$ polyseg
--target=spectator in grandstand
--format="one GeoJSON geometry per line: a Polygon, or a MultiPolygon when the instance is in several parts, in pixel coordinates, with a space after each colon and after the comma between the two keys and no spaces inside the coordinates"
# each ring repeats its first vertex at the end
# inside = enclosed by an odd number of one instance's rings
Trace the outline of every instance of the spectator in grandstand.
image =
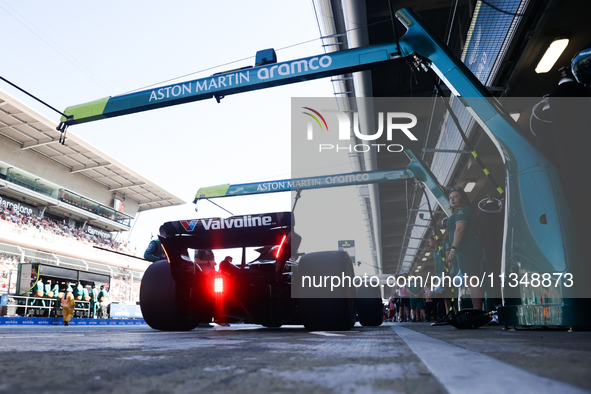
{"type": "Polygon", "coordinates": [[[107,247],[117,250],[123,251],[127,250],[126,245],[110,238],[88,234],[81,228],[71,227],[63,222],[56,221],[47,217],[41,217],[34,214],[23,214],[19,212],[15,212],[11,206],[0,210],[0,218],[11,223],[17,227],[21,227],[26,226],[38,229],[41,232],[53,234],[65,237],[71,237],[79,241],[86,243],[93,243],[98,246],[107,247]]]}
{"type": "Polygon", "coordinates": [[[61,300],[63,315],[63,322],[64,326],[68,326],[70,321],[74,315],[75,303],[72,287],[69,285],[61,300]]]}
{"type": "MultiPolygon", "coordinates": [[[[166,259],[166,256],[163,249],[159,239],[155,239],[150,242],[144,254],[144,258],[149,261],[153,262],[166,259]]],[[[166,238],[166,233],[162,225],[159,230],[159,235],[166,238]]]]}
{"type": "MultiPolygon", "coordinates": [[[[463,274],[469,277],[474,276],[479,276],[481,269],[481,262],[483,261],[484,251],[478,239],[478,224],[471,207],[469,198],[462,188],[457,187],[450,190],[449,199],[453,214],[449,217],[446,225],[448,230],[451,247],[446,256],[446,260],[450,261],[457,257],[459,268],[463,274]]],[[[472,304],[475,309],[482,309],[483,291],[479,286],[470,286],[468,281],[472,300],[472,304]]]]}
{"type": "Polygon", "coordinates": [[[98,291],[96,288],[96,284],[93,284],[92,287],[90,294],[90,317],[95,318],[96,318],[97,314],[98,302],[98,291]]]}
{"type": "Polygon", "coordinates": [[[103,319],[107,318],[107,290],[106,290],[104,285],[103,284],[100,288],[100,292],[98,294],[98,300],[99,304],[98,313],[98,317],[103,319]]]}

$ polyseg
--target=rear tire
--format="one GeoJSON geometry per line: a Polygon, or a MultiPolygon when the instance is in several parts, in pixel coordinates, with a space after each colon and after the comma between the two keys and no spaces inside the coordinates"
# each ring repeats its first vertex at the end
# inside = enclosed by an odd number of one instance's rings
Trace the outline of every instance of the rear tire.
{"type": "Polygon", "coordinates": [[[167,260],[162,260],[156,262],[149,266],[145,272],[141,282],[140,293],[140,304],[143,317],[147,324],[152,328],[164,331],[190,331],[198,325],[190,322],[187,317],[180,313],[177,303],[177,285],[172,277],[171,272],[170,265],[167,260]]]}
{"type": "Polygon", "coordinates": [[[383,306],[379,287],[372,287],[367,284],[356,289],[357,293],[357,313],[359,321],[362,326],[380,326],[383,321],[383,306]]]}
{"type": "MultiPolygon", "coordinates": [[[[331,291],[330,285],[317,288],[298,289],[300,296],[307,295],[315,298],[300,298],[299,303],[301,320],[306,328],[312,331],[325,330],[338,331],[351,329],[355,323],[355,290],[353,286],[336,288],[335,291],[331,291]]],[[[348,253],[341,251],[328,251],[307,254],[301,257],[298,267],[298,277],[308,276],[317,278],[327,276],[350,277],[352,282],[354,277],[352,263],[348,253]]]]}

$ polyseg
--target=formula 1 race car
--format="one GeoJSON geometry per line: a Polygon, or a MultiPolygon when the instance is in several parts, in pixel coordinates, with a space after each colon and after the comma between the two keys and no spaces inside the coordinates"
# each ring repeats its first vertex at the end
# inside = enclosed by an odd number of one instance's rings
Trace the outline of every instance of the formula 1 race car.
{"type": "Polygon", "coordinates": [[[190,330],[202,323],[243,323],[260,324],[266,327],[279,327],[286,324],[304,325],[308,330],[346,330],[352,328],[357,319],[362,325],[377,326],[382,323],[382,302],[379,288],[355,280],[352,262],[348,254],[342,251],[332,251],[302,254],[296,252],[302,238],[292,230],[292,212],[280,212],[263,214],[167,222],[162,226],[167,235],[159,237],[168,259],[155,262],[145,271],[140,290],[140,304],[145,321],[154,329],[171,331],[190,330]],[[305,288],[300,279],[335,277],[342,278],[343,285],[336,288],[329,285],[305,288]],[[215,254],[224,257],[215,270],[215,254]]]}

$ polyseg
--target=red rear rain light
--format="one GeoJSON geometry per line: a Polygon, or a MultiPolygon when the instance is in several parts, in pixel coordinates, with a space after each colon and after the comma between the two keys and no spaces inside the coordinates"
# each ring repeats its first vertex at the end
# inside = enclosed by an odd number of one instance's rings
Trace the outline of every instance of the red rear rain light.
{"type": "Polygon", "coordinates": [[[286,235],[284,235],[282,239],[278,249],[277,248],[276,256],[274,257],[279,258],[280,253],[282,249],[282,247],[286,239],[286,235]]]}
{"type": "Polygon", "coordinates": [[[223,291],[223,278],[221,277],[216,277],[214,281],[214,293],[222,293],[223,291]]]}

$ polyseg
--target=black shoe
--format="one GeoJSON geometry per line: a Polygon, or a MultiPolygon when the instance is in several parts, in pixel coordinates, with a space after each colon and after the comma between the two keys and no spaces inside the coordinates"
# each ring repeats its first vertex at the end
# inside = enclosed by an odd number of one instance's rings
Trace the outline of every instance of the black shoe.
{"type": "Polygon", "coordinates": [[[70,324],[68,322],[64,322],[64,326],[68,326],[70,324]]]}

